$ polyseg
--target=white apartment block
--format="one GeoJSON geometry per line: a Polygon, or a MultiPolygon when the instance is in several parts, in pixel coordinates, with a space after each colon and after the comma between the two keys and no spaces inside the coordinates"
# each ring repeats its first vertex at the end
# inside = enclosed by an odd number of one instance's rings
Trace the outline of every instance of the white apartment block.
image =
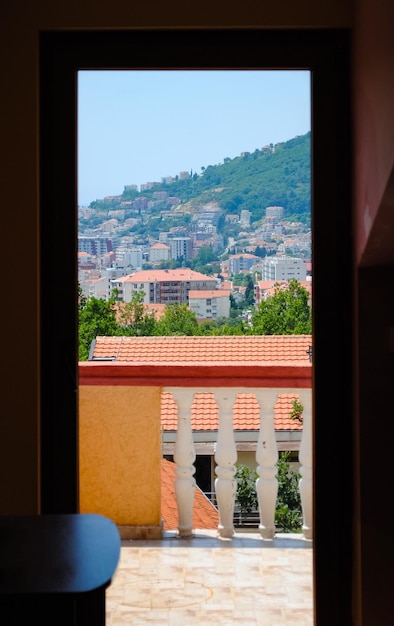
{"type": "Polygon", "coordinates": [[[89,281],[88,297],[93,297],[97,299],[102,299],[108,301],[111,295],[112,288],[111,283],[108,277],[106,276],[89,281]]]}
{"type": "Polygon", "coordinates": [[[230,255],[229,260],[229,272],[233,275],[241,273],[243,271],[249,271],[251,267],[252,267],[261,261],[261,258],[255,255],[245,253],[245,254],[230,255]]]}
{"type": "Polygon", "coordinates": [[[276,280],[288,280],[295,279],[299,281],[306,281],[306,263],[302,258],[290,257],[283,255],[285,256],[273,256],[264,258],[261,263],[262,279],[263,281],[276,280]]]}
{"type": "Polygon", "coordinates": [[[240,219],[240,223],[244,226],[249,226],[250,224],[252,213],[248,210],[241,210],[240,219]]]}
{"type": "Polygon", "coordinates": [[[121,268],[124,267],[130,267],[136,270],[140,270],[142,267],[142,248],[134,246],[132,247],[121,246],[116,249],[116,265],[121,268]]]}
{"type": "Polygon", "coordinates": [[[143,270],[112,281],[112,288],[118,288],[118,297],[120,301],[129,302],[132,300],[133,293],[144,292],[144,297],[143,301],[146,303],[172,304],[176,303],[183,304],[189,302],[189,291],[214,290],[217,286],[217,280],[187,268],[179,268],[172,270],[143,270]]]}
{"type": "Polygon", "coordinates": [[[168,239],[168,244],[170,247],[170,251],[171,259],[187,259],[192,258],[193,252],[193,240],[189,237],[174,237],[168,239]]]}
{"type": "Polygon", "coordinates": [[[266,207],[266,218],[273,218],[279,221],[283,218],[284,210],[284,208],[279,206],[268,206],[270,207],[266,207]]]}
{"type": "Polygon", "coordinates": [[[195,313],[198,319],[212,319],[214,320],[223,317],[228,318],[230,315],[230,291],[218,289],[213,290],[199,291],[194,290],[189,292],[189,309],[195,313]]]}
{"type": "Polygon", "coordinates": [[[159,242],[151,246],[149,250],[149,259],[152,263],[165,261],[169,260],[170,256],[170,247],[164,243],[159,242]]]}

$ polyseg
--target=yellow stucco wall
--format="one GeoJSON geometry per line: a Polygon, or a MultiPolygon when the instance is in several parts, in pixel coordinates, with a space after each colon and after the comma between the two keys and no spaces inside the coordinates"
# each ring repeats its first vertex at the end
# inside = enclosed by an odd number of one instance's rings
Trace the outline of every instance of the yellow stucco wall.
{"type": "Polygon", "coordinates": [[[160,522],[160,470],[161,448],[160,425],[160,387],[98,386],[81,386],[79,390],[79,420],[80,508],[81,513],[98,513],[110,518],[118,525],[143,526],[158,526],[160,522]]]}

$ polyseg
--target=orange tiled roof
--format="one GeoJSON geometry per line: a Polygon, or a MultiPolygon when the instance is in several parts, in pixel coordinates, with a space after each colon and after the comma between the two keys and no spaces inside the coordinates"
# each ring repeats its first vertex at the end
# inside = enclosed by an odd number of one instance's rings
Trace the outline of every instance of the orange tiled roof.
{"type": "MultiPolygon", "coordinates": [[[[143,303],[143,309],[144,315],[149,313],[154,314],[156,319],[160,319],[164,314],[166,305],[161,303],[143,303]]],[[[125,307],[126,303],[122,302],[117,302],[114,306],[116,313],[116,318],[118,323],[122,321],[121,318],[122,309],[125,307]]]]}
{"type": "Polygon", "coordinates": [[[116,361],[124,363],[134,363],[165,364],[169,365],[186,363],[199,364],[239,364],[262,364],[279,363],[283,365],[308,364],[309,360],[308,348],[312,345],[312,335],[284,335],[248,336],[179,336],[133,337],[101,336],[96,338],[91,359],[112,358],[116,361]]]}
{"type": "Polygon", "coordinates": [[[231,292],[230,290],[218,289],[213,290],[190,290],[188,295],[189,299],[209,298],[214,299],[214,298],[229,297],[231,292]]]}
{"type": "Polygon", "coordinates": [[[210,282],[215,279],[211,277],[187,268],[176,268],[174,269],[159,269],[141,270],[118,279],[118,282],[138,282],[142,283],[160,281],[206,281],[210,282]]]}
{"type": "MultiPolygon", "coordinates": [[[[161,459],[161,514],[163,521],[163,530],[176,530],[178,527],[178,514],[175,491],[175,480],[176,476],[175,471],[176,464],[165,459],[161,459]]],[[[218,512],[208,499],[197,486],[195,490],[194,505],[192,519],[193,528],[206,529],[217,529],[219,520],[218,517],[218,512]]]]}
{"type": "MultiPolygon", "coordinates": [[[[193,431],[217,431],[219,422],[218,408],[214,398],[214,394],[209,392],[196,393],[191,409],[191,425],[193,431]]],[[[252,393],[239,393],[233,408],[233,430],[251,430],[259,431],[260,427],[260,411],[256,396],[252,393]]],[[[298,431],[302,430],[302,424],[290,418],[290,413],[293,407],[291,402],[295,399],[299,400],[299,395],[295,393],[280,393],[274,408],[274,422],[275,430],[298,431]]],[[[177,407],[170,392],[163,392],[161,399],[161,424],[164,431],[177,431],[177,407]]]]}

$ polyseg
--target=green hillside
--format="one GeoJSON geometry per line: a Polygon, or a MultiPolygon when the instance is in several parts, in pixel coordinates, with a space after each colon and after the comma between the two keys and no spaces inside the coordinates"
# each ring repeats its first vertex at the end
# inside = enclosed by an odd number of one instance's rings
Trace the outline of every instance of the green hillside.
{"type": "MultiPolygon", "coordinates": [[[[150,190],[141,192],[132,191],[124,192],[118,201],[133,200],[142,196],[152,198],[155,191],[167,191],[170,196],[178,197],[182,204],[182,209],[192,212],[199,209],[205,204],[212,201],[216,201],[226,214],[231,213],[239,214],[241,210],[248,210],[252,213],[251,222],[258,222],[265,214],[266,206],[283,206],[285,219],[310,223],[311,202],[310,132],[304,135],[296,137],[286,142],[257,149],[252,153],[245,153],[232,159],[226,157],[223,163],[205,167],[199,174],[191,172],[188,179],[177,179],[168,184],[160,183],[150,190]]],[[[91,203],[91,207],[108,210],[108,204],[98,200],[91,203]]]]}

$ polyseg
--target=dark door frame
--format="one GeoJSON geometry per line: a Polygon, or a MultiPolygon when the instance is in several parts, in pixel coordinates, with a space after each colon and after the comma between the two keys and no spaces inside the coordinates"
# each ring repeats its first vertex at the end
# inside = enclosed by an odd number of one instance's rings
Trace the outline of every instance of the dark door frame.
{"type": "Polygon", "coordinates": [[[123,30],[42,32],[40,36],[40,186],[41,284],[41,481],[43,513],[72,513],[78,511],[78,378],[77,355],[77,213],[76,128],[77,70],[85,69],[306,69],[312,72],[312,167],[313,297],[314,527],[314,593],[315,621],[319,626],[351,623],[352,570],[353,461],[352,391],[353,385],[352,350],[352,246],[350,116],[350,35],[348,30],[265,30],[253,29],[231,30],[167,30],[123,30]],[[331,425],[341,415],[334,451],[326,426],[331,425]],[[326,465],[328,445],[336,461],[330,466],[326,465]]]}

